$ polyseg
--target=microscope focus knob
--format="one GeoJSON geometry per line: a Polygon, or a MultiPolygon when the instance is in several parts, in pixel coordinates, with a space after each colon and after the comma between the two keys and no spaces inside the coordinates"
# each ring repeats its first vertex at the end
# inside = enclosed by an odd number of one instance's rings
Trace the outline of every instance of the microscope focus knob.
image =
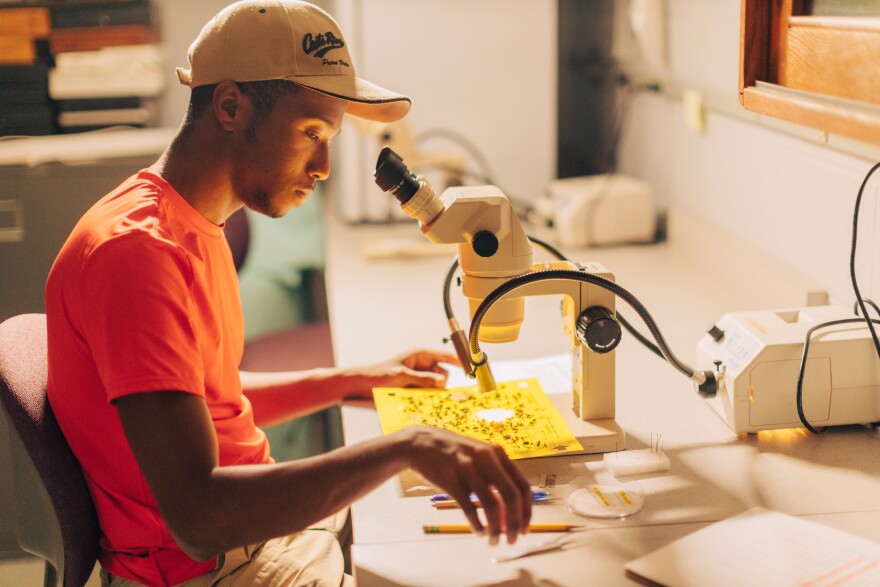
{"type": "Polygon", "coordinates": [[[474,252],[481,257],[491,257],[497,252],[499,244],[498,240],[494,233],[486,230],[475,233],[471,243],[474,252]]]}
{"type": "Polygon", "coordinates": [[[610,352],[620,343],[622,333],[620,325],[610,309],[600,306],[592,306],[581,313],[576,322],[576,335],[581,342],[595,352],[600,354],[610,352]]]}

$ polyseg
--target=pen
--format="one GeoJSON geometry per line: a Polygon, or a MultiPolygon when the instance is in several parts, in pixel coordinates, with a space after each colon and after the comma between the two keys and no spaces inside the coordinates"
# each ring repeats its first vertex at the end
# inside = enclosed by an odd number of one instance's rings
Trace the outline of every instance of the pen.
{"type": "MultiPolygon", "coordinates": [[[[460,533],[468,533],[472,532],[472,527],[468,524],[440,524],[438,525],[423,525],[423,532],[427,534],[460,533]]],[[[529,532],[565,532],[582,529],[584,526],[561,523],[534,523],[529,525],[529,532]]]]}
{"type": "MultiPolygon", "coordinates": [[[[532,500],[535,501],[543,500],[548,498],[550,494],[548,491],[538,490],[532,490],[532,500]]],[[[453,499],[450,495],[443,493],[434,494],[430,499],[432,502],[445,501],[449,501],[453,499]]],[[[479,501],[475,493],[471,493],[470,497],[472,501],[479,501]]]]}

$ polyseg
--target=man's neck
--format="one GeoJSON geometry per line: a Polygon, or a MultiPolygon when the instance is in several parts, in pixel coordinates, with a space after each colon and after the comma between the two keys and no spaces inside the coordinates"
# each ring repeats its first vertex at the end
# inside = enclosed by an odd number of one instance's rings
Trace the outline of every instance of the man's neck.
{"type": "Polygon", "coordinates": [[[185,133],[179,131],[159,159],[150,167],[151,171],[164,179],[191,205],[208,220],[217,225],[222,225],[231,214],[241,207],[241,203],[234,195],[229,178],[227,161],[228,157],[222,146],[215,138],[204,136],[207,131],[196,127],[185,133]]]}

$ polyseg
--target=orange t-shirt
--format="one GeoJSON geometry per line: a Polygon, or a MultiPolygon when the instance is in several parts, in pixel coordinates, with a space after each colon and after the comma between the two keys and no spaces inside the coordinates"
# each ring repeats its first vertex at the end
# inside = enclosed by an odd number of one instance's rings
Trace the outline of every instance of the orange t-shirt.
{"type": "Polygon", "coordinates": [[[216,561],[198,563],[187,556],[173,541],[129,446],[113,401],[127,394],[174,389],[205,398],[217,434],[220,466],[271,462],[266,436],[254,423],[251,405],[242,392],[238,371],[243,347],[243,320],[236,273],[222,228],[208,221],[159,176],[143,170],[96,203],[81,219],[60,251],[50,273],[46,293],[49,352],[48,397],[56,417],[83,470],[97,509],[101,531],[100,562],[109,573],[151,585],[173,585],[213,570],[216,561]]]}

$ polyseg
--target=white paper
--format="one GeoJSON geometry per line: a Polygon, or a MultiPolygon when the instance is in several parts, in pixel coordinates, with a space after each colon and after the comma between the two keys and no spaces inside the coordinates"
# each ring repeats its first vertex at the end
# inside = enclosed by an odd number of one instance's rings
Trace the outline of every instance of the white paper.
{"type": "MultiPolygon", "coordinates": [[[[496,382],[536,378],[540,382],[542,390],[547,394],[564,393],[570,393],[572,384],[571,373],[571,353],[551,355],[535,359],[519,360],[489,361],[496,382]]],[[[474,380],[466,378],[461,369],[450,369],[446,387],[461,387],[475,384],[474,380]]]]}
{"type": "Polygon", "coordinates": [[[813,522],[760,508],[753,508],[747,512],[707,527],[625,565],[627,571],[661,585],[672,587],[740,587],[750,585],[771,585],[775,587],[875,587],[880,584],[880,545],[813,522]]]}

